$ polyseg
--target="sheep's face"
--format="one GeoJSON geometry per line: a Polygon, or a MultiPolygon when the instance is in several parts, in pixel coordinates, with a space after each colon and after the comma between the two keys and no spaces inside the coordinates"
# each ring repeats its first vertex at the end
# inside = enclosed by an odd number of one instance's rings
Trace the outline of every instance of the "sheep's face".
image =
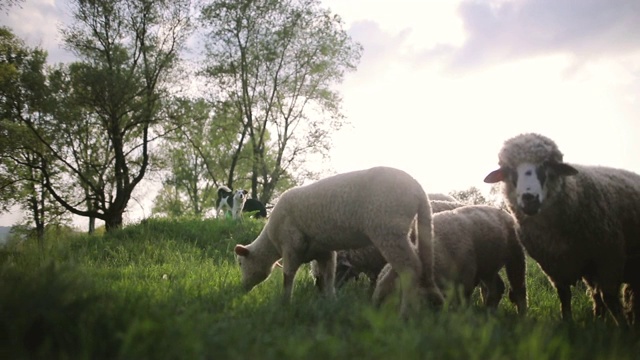
{"type": "Polygon", "coordinates": [[[526,215],[534,215],[538,213],[543,202],[546,198],[547,194],[546,182],[547,178],[546,170],[543,166],[539,166],[529,163],[522,163],[515,169],[513,183],[515,187],[515,192],[518,206],[526,215]]]}
{"type": "Polygon", "coordinates": [[[260,257],[250,251],[246,246],[236,245],[235,252],[237,256],[237,260],[242,272],[242,283],[243,287],[247,292],[267,278],[271,274],[274,264],[265,264],[260,257]]]}
{"type": "Polygon", "coordinates": [[[539,212],[548,196],[549,183],[557,179],[562,176],[568,176],[577,174],[577,170],[569,165],[562,163],[547,161],[542,164],[522,163],[514,168],[503,167],[491,173],[485,178],[485,182],[492,183],[504,181],[507,187],[508,200],[515,206],[525,214],[530,216],[535,215],[539,212]]]}

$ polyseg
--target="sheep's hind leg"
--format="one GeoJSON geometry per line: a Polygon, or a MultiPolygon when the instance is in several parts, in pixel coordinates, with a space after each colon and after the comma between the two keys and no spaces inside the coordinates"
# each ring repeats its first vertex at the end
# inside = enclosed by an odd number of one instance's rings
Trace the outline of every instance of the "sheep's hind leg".
{"type": "Polygon", "coordinates": [[[627,316],[627,320],[629,324],[637,327],[640,323],[640,298],[638,293],[638,289],[640,289],[640,284],[636,283],[630,283],[625,285],[623,291],[624,307],[625,315],[627,316]]]}
{"type": "Polygon", "coordinates": [[[606,289],[603,288],[601,292],[602,294],[602,299],[614,320],[618,326],[626,324],[622,306],[619,294],[619,285],[617,286],[611,286],[606,289]]]}
{"type": "Polygon", "coordinates": [[[481,288],[481,292],[484,304],[488,308],[493,310],[497,309],[502,298],[505,290],[505,286],[503,281],[499,274],[495,273],[490,279],[486,279],[482,281],[486,287],[481,288]]]}
{"type": "MultiPolygon", "coordinates": [[[[387,234],[384,237],[372,238],[372,241],[380,251],[396,273],[400,280],[401,294],[401,305],[400,312],[403,317],[408,317],[410,309],[415,312],[419,307],[419,300],[418,291],[422,269],[422,265],[417,253],[410,245],[407,234],[387,234]]],[[[379,292],[374,290],[374,297],[376,292],[379,292]]]]}
{"type": "Polygon", "coordinates": [[[598,269],[602,270],[597,273],[597,277],[595,281],[596,285],[596,289],[601,295],[603,301],[616,324],[619,326],[627,325],[625,318],[620,295],[621,287],[624,276],[624,265],[615,262],[615,257],[612,255],[604,258],[611,261],[604,264],[599,264],[598,269]],[[612,266],[611,264],[615,264],[617,266],[612,266]]]}
{"type": "Polygon", "coordinates": [[[583,281],[587,286],[587,294],[591,297],[593,305],[593,313],[595,317],[600,318],[604,318],[606,315],[606,306],[602,298],[600,291],[596,289],[596,286],[593,278],[588,276],[583,277],[583,281]]]}
{"type": "Polygon", "coordinates": [[[392,292],[394,290],[397,279],[397,274],[388,263],[382,270],[379,275],[373,291],[372,297],[372,301],[374,306],[379,307],[381,304],[392,292]]]}

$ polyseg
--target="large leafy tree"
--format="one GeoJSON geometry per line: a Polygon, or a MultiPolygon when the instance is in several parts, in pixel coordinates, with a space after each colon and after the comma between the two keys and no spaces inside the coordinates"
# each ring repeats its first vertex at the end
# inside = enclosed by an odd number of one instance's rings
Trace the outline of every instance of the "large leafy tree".
{"type": "Polygon", "coordinates": [[[163,187],[156,198],[153,213],[163,213],[170,216],[189,215],[202,216],[215,207],[218,186],[233,182],[239,188],[245,188],[250,182],[250,154],[247,147],[243,150],[233,173],[233,181],[228,181],[235,148],[242,129],[241,124],[236,120],[233,106],[225,103],[211,103],[203,99],[175,98],[165,109],[170,120],[166,124],[167,135],[163,140],[163,162],[167,171],[163,181],[163,187]]]}
{"type": "MultiPolygon", "coordinates": [[[[52,159],[51,154],[29,130],[29,126],[44,126],[49,122],[54,105],[51,101],[46,72],[46,53],[38,48],[29,48],[7,28],[0,28],[0,202],[4,211],[13,205],[18,205],[25,212],[27,223],[34,229],[38,240],[43,239],[46,226],[60,224],[69,220],[64,215],[64,211],[53,199],[46,186],[47,180],[39,170],[45,164],[52,159]]],[[[52,172],[52,177],[59,179],[59,171],[55,168],[52,172]]]]}
{"type": "Polygon", "coordinates": [[[50,122],[41,126],[30,123],[25,124],[55,160],[43,162],[40,170],[45,178],[45,187],[64,208],[74,214],[103,220],[107,231],[121,226],[124,212],[134,190],[148,171],[153,140],[159,136],[157,129],[161,120],[160,104],[167,91],[169,78],[176,65],[180,51],[191,31],[189,18],[190,2],[185,0],[75,0],[72,5],[74,22],[62,31],[64,44],[82,60],[56,72],[51,81],[55,97],[62,106],[57,107],[50,122]],[[54,179],[57,168],[65,173],[65,177],[54,179]],[[69,187],[78,190],[69,193],[69,187]]]}
{"type": "Polygon", "coordinates": [[[170,120],[166,125],[168,135],[164,138],[162,158],[167,170],[163,180],[163,187],[156,198],[153,213],[164,213],[170,216],[191,215],[202,216],[204,212],[212,207],[215,200],[216,187],[218,182],[215,169],[217,164],[211,158],[221,159],[211,153],[224,153],[224,143],[216,133],[209,120],[212,109],[210,105],[202,99],[175,98],[166,108],[170,120]]]}
{"type": "Polygon", "coordinates": [[[346,70],[354,70],[362,52],[361,46],[353,41],[342,28],[341,18],[322,8],[317,0],[215,0],[202,8],[202,20],[207,32],[204,38],[206,63],[204,73],[208,79],[212,93],[234,107],[236,121],[242,126],[232,154],[228,180],[230,186],[234,178],[234,171],[246,146],[251,152],[251,195],[268,203],[275,194],[281,180],[296,181],[290,176],[313,177],[312,173],[305,169],[304,162],[309,155],[326,155],[330,145],[330,134],[344,123],[340,109],[341,99],[334,86],[342,80],[346,70]]]}

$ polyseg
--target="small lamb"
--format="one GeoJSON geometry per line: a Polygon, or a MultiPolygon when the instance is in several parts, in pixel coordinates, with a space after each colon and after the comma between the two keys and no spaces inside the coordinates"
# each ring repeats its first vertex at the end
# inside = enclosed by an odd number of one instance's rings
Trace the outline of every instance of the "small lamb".
{"type": "MultiPolygon", "coordinates": [[[[382,269],[387,263],[385,259],[375,247],[371,245],[362,248],[345,250],[341,250],[337,252],[336,281],[336,287],[341,288],[348,280],[355,279],[361,274],[365,274],[369,279],[371,291],[375,288],[376,282],[379,274],[382,269]]],[[[430,200],[431,209],[433,214],[440,212],[457,208],[466,205],[463,203],[445,200],[430,200]]],[[[315,283],[319,290],[323,292],[324,284],[316,261],[310,262],[311,274],[315,278],[315,283]]],[[[428,194],[429,199],[440,198],[446,198],[448,195],[434,194],[428,194]]]]}
{"type": "Polygon", "coordinates": [[[284,281],[284,302],[290,301],[295,276],[299,266],[312,260],[317,260],[325,286],[325,294],[335,296],[334,284],[336,261],[336,250],[364,247],[373,244],[397,272],[407,275],[408,283],[402,289],[401,314],[406,315],[409,308],[415,306],[419,288],[423,290],[430,301],[438,306],[444,299],[434,281],[432,272],[433,264],[431,210],[427,195],[419,183],[407,173],[397,169],[386,167],[375,167],[370,169],[340,174],[323,179],[311,184],[290,189],[283,193],[272,211],[269,219],[259,236],[249,245],[236,245],[235,250],[241,268],[244,288],[248,291],[268,277],[276,261],[282,257],[284,281]],[[412,248],[408,233],[413,229],[418,229],[418,255],[412,248]]]}
{"type": "MultiPolygon", "coordinates": [[[[498,272],[504,267],[511,286],[509,297],[516,307],[519,314],[525,314],[527,307],[527,299],[525,277],[526,267],[524,250],[519,240],[517,225],[514,218],[506,212],[495,207],[483,205],[468,205],[454,210],[437,213],[433,215],[434,237],[434,274],[437,284],[445,294],[457,293],[458,287],[461,287],[463,298],[469,301],[475,287],[481,284],[481,292],[484,304],[491,309],[497,308],[504,292],[505,286],[498,272]]],[[[393,290],[397,274],[386,265],[379,275],[376,290],[383,299],[393,290]]]]}

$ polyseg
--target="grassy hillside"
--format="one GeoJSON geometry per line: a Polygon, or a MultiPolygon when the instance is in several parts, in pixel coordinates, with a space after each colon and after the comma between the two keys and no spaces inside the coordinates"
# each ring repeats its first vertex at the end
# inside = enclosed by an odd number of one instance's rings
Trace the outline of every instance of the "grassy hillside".
{"type": "Polygon", "coordinates": [[[370,307],[368,282],[351,283],[340,291],[335,302],[318,296],[305,266],[298,274],[292,305],[284,306],[279,302],[283,279],[279,269],[265,282],[246,295],[239,289],[240,275],[232,251],[234,244],[252,242],[264,223],[250,219],[241,223],[230,220],[151,220],[103,237],[80,235],[49,240],[44,253],[39,252],[35,243],[27,242],[0,249],[0,358],[19,358],[224,359],[325,359],[329,358],[406,359],[431,358],[446,359],[635,359],[640,355],[640,341],[635,330],[617,328],[608,322],[592,320],[589,302],[581,285],[574,288],[575,321],[567,324],[559,320],[559,302],[548,282],[532,262],[528,268],[529,314],[523,318],[517,316],[512,305],[504,299],[496,313],[488,313],[475,304],[465,309],[424,310],[406,322],[398,318],[396,298],[378,310],[370,307]]]}

